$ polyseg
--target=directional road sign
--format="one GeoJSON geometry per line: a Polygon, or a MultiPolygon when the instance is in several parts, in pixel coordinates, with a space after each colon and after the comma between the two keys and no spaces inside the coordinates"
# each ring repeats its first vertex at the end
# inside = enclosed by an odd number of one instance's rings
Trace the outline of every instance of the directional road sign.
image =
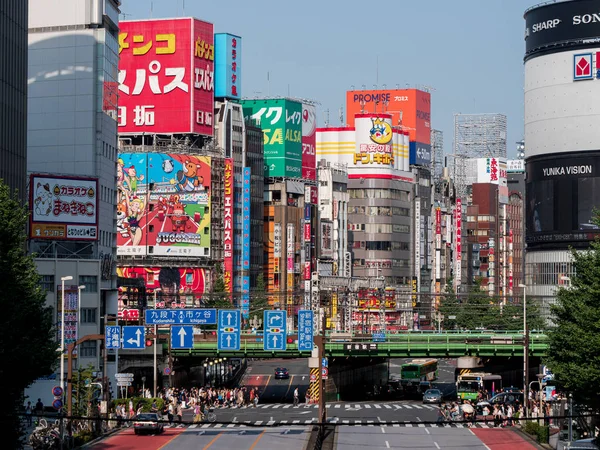
{"type": "Polygon", "coordinates": [[[193,349],[193,326],[171,326],[171,349],[193,349]]]}
{"type": "Polygon", "coordinates": [[[218,350],[221,351],[225,350],[236,351],[240,350],[241,318],[240,310],[218,310],[218,350]]]}
{"type": "Polygon", "coordinates": [[[116,349],[120,348],[120,339],[121,327],[117,326],[105,326],[105,340],[107,349],[116,349]]]}
{"type": "Polygon", "coordinates": [[[122,326],[123,340],[122,349],[145,349],[145,326],[122,326]]]}
{"type": "Polygon", "coordinates": [[[385,342],[386,338],[386,337],[385,333],[373,333],[372,336],[373,342],[385,342]]]}
{"type": "Polygon", "coordinates": [[[314,318],[312,310],[298,310],[298,347],[299,351],[312,351],[314,347],[314,341],[313,343],[314,333],[314,323],[313,318],[314,318]]]}
{"type": "Polygon", "coordinates": [[[166,325],[170,324],[187,325],[217,324],[216,318],[217,319],[216,309],[151,309],[145,311],[145,321],[146,325],[166,325]]]}
{"type": "Polygon", "coordinates": [[[263,349],[266,351],[273,351],[277,350],[284,351],[287,349],[286,315],[286,311],[282,310],[265,310],[263,319],[264,333],[263,349]]]}

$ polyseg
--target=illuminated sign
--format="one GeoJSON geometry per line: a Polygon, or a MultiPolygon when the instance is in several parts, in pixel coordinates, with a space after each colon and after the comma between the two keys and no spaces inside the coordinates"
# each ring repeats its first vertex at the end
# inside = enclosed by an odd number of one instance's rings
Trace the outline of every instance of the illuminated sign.
{"type": "Polygon", "coordinates": [[[233,173],[233,158],[225,158],[224,195],[224,253],[224,271],[223,276],[226,292],[233,293],[233,265],[234,253],[233,248],[234,244],[233,221],[234,184],[233,173]]]}
{"type": "Polygon", "coordinates": [[[215,97],[237,99],[241,99],[241,87],[242,63],[241,59],[242,38],[228,33],[218,33],[214,35],[215,41],[215,97]]]}

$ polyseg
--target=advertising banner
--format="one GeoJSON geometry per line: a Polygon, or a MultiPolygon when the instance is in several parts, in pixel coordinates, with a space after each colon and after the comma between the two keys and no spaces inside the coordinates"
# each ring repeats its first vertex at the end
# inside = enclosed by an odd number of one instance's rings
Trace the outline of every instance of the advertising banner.
{"type": "Polygon", "coordinates": [[[282,230],[281,223],[275,223],[274,226],[274,257],[277,258],[281,258],[282,250],[282,230]]]}
{"type": "MultiPolygon", "coordinates": [[[[155,309],[190,308],[202,307],[202,296],[205,292],[206,284],[206,270],[199,268],[175,267],[140,267],[118,266],[117,271],[117,277],[125,279],[143,279],[145,288],[148,307],[155,309]]],[[[133,297],[130,289],[119,286],[118,293],[118,309],[120,315],[125,310],[138,307],[138,299],[133,297]]]]}
{"type": "Polygon", "coordinates": [[[223,276],[226,292],[233,293],[233,276],[234,242],[233,217],[234,207],[234,183],[233,162],[233,158],[225,158],[224,183],[224,271],[223,276]]]}
{"type": "Polygon", "coordinates": [[[505,158],[477,158],[476,167],[477,165],[477,170],[476,183],[490,183],[502,186],[507,186],[507,163],[505,158]]]}
{"type": "Polygon", "coordinates": [[[525,172],[525,161],[521,159],[514,159],[512,160],[507,160],[507,173],[521,173],[525,172]]]}
{"type": "Polygon", "coordinates": [[[356,150],[353,159],[354,166],[360,166],[369,165],[394,167],[393,137],[392,122],[391,116],[387,115],[378,116],[364,115],[359,115],[356,119],[355,125],[356,129],[356,150]]]}
{"type": "MultiPolygon", "coordinates": [[[[64,348],[73,343],[78,339],[77,329],[78,325],[78,291],[77,286],[71,286],[65,285],[64,300],[64,306],[65,310],[64,317],[64,348]]],[[[56,322],[57,330],[57,338],[58,342],[61,342],[62,316],[62,295],[62,284],[58,284],[56,289],[57,295],[57,318],[56,322]]]]}
{"type": "Polygon", "coordinates": [[[241,53],[242,47],[242,38],[228,33],[218,33],[214,35],[215,47],[215,68],[214,72],[215,76],[215,97],[220,98],[241,99],[242,65],[241,53]]]}
{"type": "Polygon", "coordinates": [[[97,180],[90,178],[68,177],[32,174],[30,178],[30,237],[36,239],[65,240],[98,240],[98,215],[97,180]]]}
{"type": "Polygon", "coordinates": [[[271,100],[246,100],[242,101],[245,118],[255,122],[261,127],[263,132],[265,177],[278,177],[301,178],[302,174],[302,104],[294,101],[283,99],[273,99],[271,100]]]}
{"type": "Polygon", "coordinates": [[[249,318],[250,302],[250,278],[247,274],[242,277],[242,288],[241,303],[240,307],[242,316],[245,320],[249,318]]]}
{"type": "Polygon", "coordinates": [[[321,257],[328,258],[333,258],[333,243],[332,234],[333,226],[332,222],[328,221],[321,221],[321,257]]]}
{"type": "Polygon", "coordinates": [[[248,167],[243,167],[242,208],[242,232],[243,236],[242,243],[242,270],[250,270],[250,219],[251,197],[250,193],[251,183],[251,169],[248,167]]]}
{"type": "Polygon", "coordinates": [[[290,223],[287,226],[287,273],[294,273],[295,251],[295,228],[294,224],[290,223]]]}
{"type": "Polygon", "coordinates": [[[121,21],[119,25],[119,88],[118,133],[158,133],[162,134],[181,133],[195,133],[212,136],[213,124],[214,62],[213,24],[190,18],[130,21],[121,21]]]}
{"type": "Polygon", "coordinates": [[[302,178],[316,181],[316,109],[314,105],[304,104],[302,106],[302,178]]]}
{"type": "Polygon", "coordinates": [[[411,141],[409,145],[410,151],[409,163],[412,165],[431,166],[432,160],[431,145],[418,142],[411,141]]]}
{"type": "Polygon", "coordinates": [[[420,283],[421,261],[422,248],[421,233],[421,203],[419,198],[415,199],[414,226],[414,275],[417,281],[417,291],[420,291],[420,283]]]}
{"type": "Polygon", "coordinates": [[[121,153],[117,162],[117,255],[140,255],[151,254],[159,256],[198,257],[210,257],[210,213],[211,161],[210,157],[185,154],[147,153],[121,153]]]}
{"type": "Polygon", "coordinates": [[[455,217],[455,234],[454,238],[455,246],[455,266],[454,277],[456,292],[458,292],[458,287],[461,283],[462,269],[462,242],[461,244],[462,236],[462,202],[461,198],[456,198],[455,217]]]}
{"type": "Polygon", "coordinates": [[[408,131],[410,141],[419,142],[427,145],[431,145],[431,98],[430,93],[415,89],[396,89],[392,90],[379,90],[347,91],[346,96],[346,123],[351,127],[355,125],[355,114],[392,114],[392,126],[408,131]]]}

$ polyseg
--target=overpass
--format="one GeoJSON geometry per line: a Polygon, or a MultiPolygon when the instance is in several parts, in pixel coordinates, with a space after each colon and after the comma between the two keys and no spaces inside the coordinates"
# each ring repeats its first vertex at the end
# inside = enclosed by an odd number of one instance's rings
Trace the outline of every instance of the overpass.
{"type": "MultiPolygon", "coordinates": [[[[384,342],[374,342],[372,335],[357,334],[341,338],[331,334],[326,335],[325,356],[332,357],[372,358],[433,357],[443,358],[465,356],[506,357],[522,356],[524,351],[523,334],[518,332],[479,332],[418,332],[413,331],[396,334],[387,334],[384,342]]],[[[173,356],[277,358],[294,358],[310,356],[310,352],[302,352],[298,350],[295,333],[288,335],[287,351],[263,351],[262,334],[242,334],[240,351],[218,351],[216,335],[206,334],[196,335],[193,349],[179,350],[170,349],[173,356]]],[[[546,355],[548,344],[547,336],[540,332],[530,332],[529,337],[529,356],[541,357],[546,355]]]]}

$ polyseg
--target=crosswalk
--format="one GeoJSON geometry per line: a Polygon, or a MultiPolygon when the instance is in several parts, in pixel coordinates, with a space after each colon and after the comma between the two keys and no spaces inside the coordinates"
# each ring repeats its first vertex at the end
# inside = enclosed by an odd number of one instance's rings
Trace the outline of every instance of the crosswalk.
{"type": "MultiPolygon", "coordinates": [[[[333,417],[326,420],[335,425],[358,426],[402,427],[408,428],[494,428],[493,423],[477,423],[473,424],[461,423],[434,423],[408,422],[394,421],[382,422],[374,420],[344,419],[333,417]]],[[[264,426],[269,427],[305,426],[317,423],[317,418],[303,420],[290,420],[248,421],[229,423],[209,423],[179,424],[165,425],[164,429],[180,429],[178,428],[193,429],[222,428],[226,429],[237,428],[247,428],[264,426]]]]}
{"type": "MultiPolygon", "coordinates": [[[[354,410],[371,409],[394,410],[402,409],[413,410],[434,410],[439,408],[435,405],[426,405],[411,403],[331,403],[326,404],[327,409],[337,409],[354,410]]],[[[257,409],[318,409],[319,405],[317,404],[308,404],[310,405],[301,404],[297,406],[293,406],[292,404],[274,403],[257,404],[257,409]]],[[[253,409],[253,406],[243,406],[236,409],[253,409]]]]}

